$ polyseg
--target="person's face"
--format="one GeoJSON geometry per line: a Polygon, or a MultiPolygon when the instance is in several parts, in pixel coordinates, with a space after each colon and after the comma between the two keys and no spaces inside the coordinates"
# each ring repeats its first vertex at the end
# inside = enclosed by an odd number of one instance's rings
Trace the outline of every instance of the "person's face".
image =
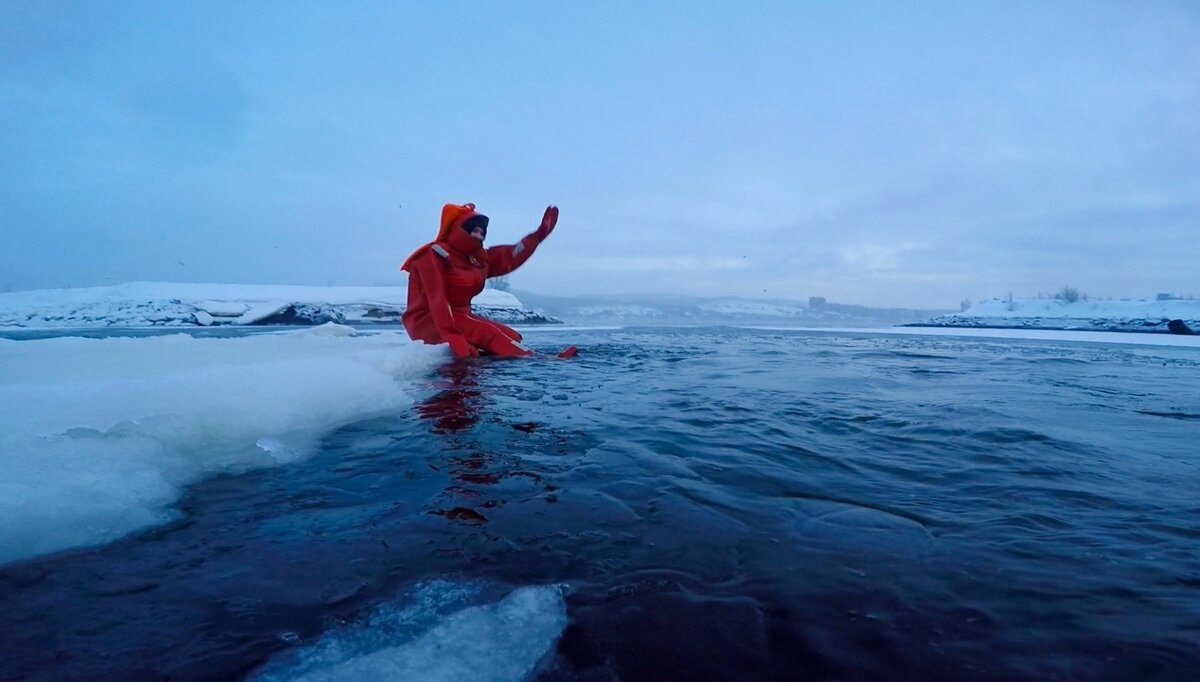
{"type": "Polygon", "coordinates": [[[481,242],[483,242],[486,236],[486,230],[482,227],[477,226],[472,229],[470,233],[471,236],[481,242]]]}

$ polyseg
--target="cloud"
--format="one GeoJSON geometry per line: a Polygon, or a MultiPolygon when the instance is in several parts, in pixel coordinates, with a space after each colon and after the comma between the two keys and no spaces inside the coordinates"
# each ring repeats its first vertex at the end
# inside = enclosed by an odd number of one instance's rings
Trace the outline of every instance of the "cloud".
{"type": "Polygon", "coordinates": [[[581,256],[567,255],[556,257],[552,264],[547,265],[546,269],[561,271],[592,273],[608,275],[629,275],[651,273],[670,275],[707,274],[718,272],[743,270],[748,267],[746,258],[715,256],[581,256]]]}

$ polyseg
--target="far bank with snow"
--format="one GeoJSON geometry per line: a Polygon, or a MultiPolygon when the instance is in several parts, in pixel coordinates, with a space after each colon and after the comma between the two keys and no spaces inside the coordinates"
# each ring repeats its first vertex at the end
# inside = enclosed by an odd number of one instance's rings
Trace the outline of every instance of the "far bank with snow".
{"type": "Polygon", "coordinates": [[[1001,328],[1169,333],[1200,332],[1200,301],[1176,299],[1166,300],[1124,300],[1114,301],[1082,300],[1071,302],[1055,299],[1014,300],[993,299],[978,303],[964,311],[940,316],[911,326],[1001,328]]]}
{"type": "MultiPolygon", "coordinates": [[[[135,282],[115,286],[11,292],[0,294],[0,327],[37,328],[122,327],[182,327],[236,325],[316,325],[330,322],[355,325],[398,324],[406,303],[406,287],[325,287],[274,285],[206,284],[157,282],[135,282]]],[[[526,308],[513,294],[487,288],[475,299],[472,309],[476,314],[508,324],[555,324],[558,320],[526,308]]]]}

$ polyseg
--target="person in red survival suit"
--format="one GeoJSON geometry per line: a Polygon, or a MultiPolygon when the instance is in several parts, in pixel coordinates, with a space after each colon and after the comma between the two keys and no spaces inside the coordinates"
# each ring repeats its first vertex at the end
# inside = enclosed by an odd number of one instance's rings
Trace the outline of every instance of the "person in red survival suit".
{"type": "Polygon", "coordinates": [[[477,357],[481,351],[504,357],[524,357],[533,355],[533,351],[520,344],[522,336],[508,326],[473,315],[470,311],[471,300],[483,289],[486,278],[504,275],[521,266],[554,229],[558,218],[558,207],[548,206],[539,227],[514,245],[483,247],[489,221],[488,217],[475,211],[474,203],[465,205],[447,204],[443,207],[440,227],[436,240],[417,248],[404,262],[400,269],[409,273],[407,307],[401,319],[410,338],[430,344],[448,343],[455,357],[477,357]]]}

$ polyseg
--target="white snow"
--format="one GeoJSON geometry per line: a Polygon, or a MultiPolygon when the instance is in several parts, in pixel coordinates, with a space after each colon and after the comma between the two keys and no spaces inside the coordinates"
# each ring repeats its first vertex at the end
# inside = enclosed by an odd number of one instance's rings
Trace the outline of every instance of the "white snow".
{"type": "Polygon", "coordinates": [[[573,312],[578,315],[585,316],[599,316],[603,315],[626,316],[661,317],[663,313],[658,309],[645,306],[626,304],[610,304],[606,305],[583,306],[576,308],[573,312]]]}
{"type": "Polygon", "coordinates": [[[712,301],[714,302],[703,303],[698,306],[700,310],[722,314],[789,317],[795,317],[802,316],[807,312],[807,308],[791,307],[768,303],[755,301],[725,300],[712,301]]]}
{"type": "MultiPolygon", "coordinates": [[[[9,292],[0,294],[0,327],[46,328],[67,327],[170,325],[180,326],[207,325],[217,323],[250,324],[283,310],[289,305],[344,306],[352,309],[349,321],[359,319],[371,306],[400,311],[406,305],[407,287],[325,287],[278,285],[206,284],[157,282],[135,282],[115,286],[9,292]]],[[[513,294],[493,289],[486,289],[473,300],[478,307],[521,310],[522,304],[513,294]]]]}
{"type": "Polygon", "coordinates": [[[197,307],[212,316],[217,317],[235,317],[240,316],[249,309],[249,304],[244,301],[224,301],[207,300],[196,303],[197,307]]]}
{"type": "Polygon", "coordinates": [[[799,331],[821,333],[959,337],[1080,342],[1134,345],[1200,348],[1200,335],[1192,336],[1165,334],[1144,334],[1123,332],[1025,329],[956,327],[899,327],[877,328],[838,328],[758,325],[745,325],[750,329],[785,331],[799,331]]]}
{"type": "Polygon", "coordinates": [[[976,304],[964,311],[955,314],[960,317],[999,318],[1042,318],[1127,320],[1132,319],[1200,319],[1200,300],[1165,300],[1161,301],[1137,300],[1082,300],[1070,303],[1054,299],[1015,299],[1010,303],[1005,299],[991,299],[976,304]]]}
{"type": "Polygon", "coordinates": [[[281,312],[289,305],[287,302],[279,301],[265,301],[251,304],[247,310],[233,320],[231,324],[243,325],[247,325],[281,312]]]}
{"type": "Polygon", "coordinates": [[[448,356],[445,347],[413,343],[398,331],[356,336],[348,326],[328,325],[285,332],[232,338],[196,338],[182,334],[144,338],[93,339],[70,337],[25,341],[0,340],[0,403],[3,407],[0,450],[0,563],[73,547],[101,543],[170,520],[182,487],[211,474],[275,465],[311,454],[319,437],[337,425],[411,403],[406,387],[448,356]]]}
{"type": "Polygon", "coordinates": [[[520,587],[496,602],[476,604],[478,590],[469,584],[458,584],[440,580],[421,585],[408,603],[384,604],[364,624],[328,633],[312,644],[281,656],[249,678],[258,682],[292,682],[418,680],[425,682],[519,682],[526,679],[540,660],[547,655],[567,624],[566,609],[560,585],[520,587]]]}
{"type": "Polygon", "coordinates": [[[1200,301],[1176,299],[1162,300],[1078,300],[1070,302],[1056,299],[990,299],[973,306],[962,312],[946,314],[927,321],[922,324],[938,327],[1014,327],[1049,330],[1055,329],[1122,332],[1170,333],[1179,334],[1186,331],[1173,321],[1178,320],[1193,331],[1200,330],[1200,301]]]}

